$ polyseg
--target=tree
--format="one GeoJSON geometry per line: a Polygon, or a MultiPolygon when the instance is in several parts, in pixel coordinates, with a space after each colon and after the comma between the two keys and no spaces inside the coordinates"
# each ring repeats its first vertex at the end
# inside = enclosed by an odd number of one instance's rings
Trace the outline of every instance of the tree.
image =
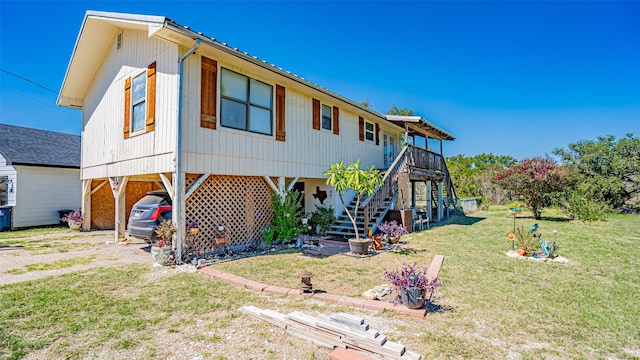
{"type": "Polygon", "coordinates": [[[596,141],[590,140],[584,140],[568,145],[568,149],[558,148],[554,150],[554,154],[560,157],[563,162],[576,173],[580,184],[579,190],[587,199],[600,199],[611,208],[621,207],[628,201],[640,195],[640,138],[635,137],[630,133],[618,140],[612,135],[604,137],[598,137],[596,141]]]}
{"type": "Polygon", "coordinates": [[[483,153],[472,157],[465,157],[462,153],[446,159],[447,167],[455,185],[457,195],[464,197],[474,197],[483,196],[488,200],[495,203],[501,203],[504,199],[504,191],[491,182],[491,178],[498,169],[507,167],[517,162],[515,158],[505,155],[498,155],[483,153]]]}
{"type": "Polygon", "coordinates": [[[500,170],[495,174],[494,181],[505,189],[512,191],[523,202],[530,208],[533,213],[535,219],[540,219],[541,215],[542,209],[551,205],[563,194],[567,194],[574,186],[574,178],[568,175],[564,168],[556,166],[552,159],[540,158],[527,159],[500,170]]]}
{"type": "Polygon", "coordinates": [[[368,99],[366,99],[359,104],[367,108],[371,108],[370,103],[368,99]]]}
{"type": "Polygon", "coordinates": [[[347,166],[342,162],[332,164],[330,169],[322,173],[328,177],[326,183],[334,187],[337,192],[346,212],[352,223],[356,236],[356,240],[359,240],[359,233],[356,221],[360,203],[363,197],[371,195],[377,187],[381,185],[383,176],[382,172],[374,167],[373,165],[365,169],[360,169],[360,158],[356,162],[347,166]],[[344,200],[344,193],[351,189],[356,192],[356,202],[352,215],[347,206],[344,200]]]}
{"type": "Polygon", "coordinates": [[[414,111],[408,108],[399,109],[397,105],[393,105],[391,109],[386,113],[389,115],[395,115],[412,116],[414,115],[414,111]]]}

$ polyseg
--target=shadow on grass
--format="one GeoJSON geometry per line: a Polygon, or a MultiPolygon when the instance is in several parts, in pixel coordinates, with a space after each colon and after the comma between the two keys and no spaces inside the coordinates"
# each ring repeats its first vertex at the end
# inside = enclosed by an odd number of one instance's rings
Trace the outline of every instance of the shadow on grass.
{"type": "MultiPolygon", "coordinates": [[[[435,222],[430,224],[431,229],[444,226],[451,225],[458,225],[469,226],[479,222],[486,219],[485,217],[469,217],[465,215],[453,215],[439,222],[435,222]]],[[[422,230],[417,232],[422,232],[422,230]]]]}
{"type": "Polygon", "coordinates": [[[440,305],[436,303],[432,302],[429,302],[427,309],[427,313],[446,313],[453,312],[454,308],[450,306],[440,305]]]}
{"type": "MultiPolygon", "coordinates": [[[[569,222],[572,220],[571,219],[564,217],[541,216],[541,220],[543,220],[553,222],[569,222]]],[[[530,215],[531,216],[519,216],[515,219],[525,219],[530,220],[534,222],[540,220],[535,219],[534,216],[530,215]]]]}

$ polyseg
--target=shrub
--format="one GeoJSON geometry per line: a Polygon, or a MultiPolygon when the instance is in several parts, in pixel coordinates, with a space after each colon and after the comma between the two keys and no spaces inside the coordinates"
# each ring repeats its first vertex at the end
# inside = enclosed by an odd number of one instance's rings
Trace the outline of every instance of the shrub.
{"type": "Polygon", "coordinates": [[[312,231],[317,230],[319,235],[325,235],[330,229],[331,224],[336,220],[335,212],[332,206],[326,207],[317,205],[315,211],[311,215],[309,220],[309,224],[312,228],[311,232],[312,231]]]}
{"type": "Polygon", "coordinates": [[[595,198],[587,196],[583,193],[579,192],[574,192],[569,197],[562,207],[563,212],[573,219],[577,219],[584,222],[589,221],[604,221],[608,218],[610,210],[605,201],[595,198]]]}
{"type": "Polygon", "coordinates": [[[304,229],[301,223],[301,218],[303,213],[301,203],[302,194],[296,191],[287,191],[283,199],[278,193],[272,193],[272,204],[274,213],[274,217],[269,225],[263,233],[268,246],[272,240],[277,239],[286,242],[294,240],[304,229]]]}

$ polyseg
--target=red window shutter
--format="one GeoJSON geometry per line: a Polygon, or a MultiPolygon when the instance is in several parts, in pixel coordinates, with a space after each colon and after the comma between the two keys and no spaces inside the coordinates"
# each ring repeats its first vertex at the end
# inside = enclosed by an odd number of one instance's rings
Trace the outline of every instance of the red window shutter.
{"type": "Polygon", "coordinates": [[[365,136],[364,135],[364,119],[363,117],[359,117],[359,139],[360,141],[364,141],[365,136]]]}
{"type": "Polygon", "coordinates": [[[125,139],[129,138],[130,132],[130,125],[131,103],[131,77],[127,77],[125,81],[124,92],[124,122],[123,131],[125,139]]]}
{"type": "Polygon", "coordinates": [[[285,141],[286,134],[285,127],[285,100],[286,92],[284,87],[276,84],[276,141],[285,141]]]}
{"type": "Polygon", "coordinates": [[[375,125],[375,141],[376,145],[379,145],[379,125],[377,122],[375,125]]]}
{"type": "Polygon", "coordinates": [[[154,130],[155,117],[156,97],[156,62],[154,62],[148,66],[147,75],[147,100],[146,98],[147,106],[146,132],[154,130]]]}
{"type": "Polygon", "coordinates": [[[312,109],[313,119],[313,129],[318,130],[320,130],[320,101],[316,99],[313,99],[312,103],[313,105],[312,109]]]}
{"type": "Polygon", "coordinates": [[[333,134],[338,135],[339,135],[339,108],[334,106],[333,109],[333,134]]]}
{"type": "Polygon", "coordinates": [[[211,129],[216,129],[216,112],[217,90],[217,61],[207,58],[203,56],[201,60],[201,104],[200,127],[211,129]]]}

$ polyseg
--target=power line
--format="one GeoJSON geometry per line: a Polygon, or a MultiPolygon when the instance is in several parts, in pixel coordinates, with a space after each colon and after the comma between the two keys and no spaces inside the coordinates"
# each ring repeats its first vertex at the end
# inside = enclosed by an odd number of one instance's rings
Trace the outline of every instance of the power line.
{"type": "Polygon", "coordinates": [[[52,108],[70,115],[77,118],[79,114],[71,112],[61,108],[59,106],[55,106],[51,104],[44,102],[32,97],[25,94],[19,91],[12,89],[5,89],[16,94],[24,97],[29,99],[33,101],[44,105],[52,108]]]}
{"type": "Polygon", "coordinates": [[[8,74],[20,79],[28,82],[37,86],[53,93],[57,95],[60,92],[51,89],[47,87],[29,79],[16,74],[8,71],[4,69],[0,68],[0,72],[1,71],[8,74]]]}

